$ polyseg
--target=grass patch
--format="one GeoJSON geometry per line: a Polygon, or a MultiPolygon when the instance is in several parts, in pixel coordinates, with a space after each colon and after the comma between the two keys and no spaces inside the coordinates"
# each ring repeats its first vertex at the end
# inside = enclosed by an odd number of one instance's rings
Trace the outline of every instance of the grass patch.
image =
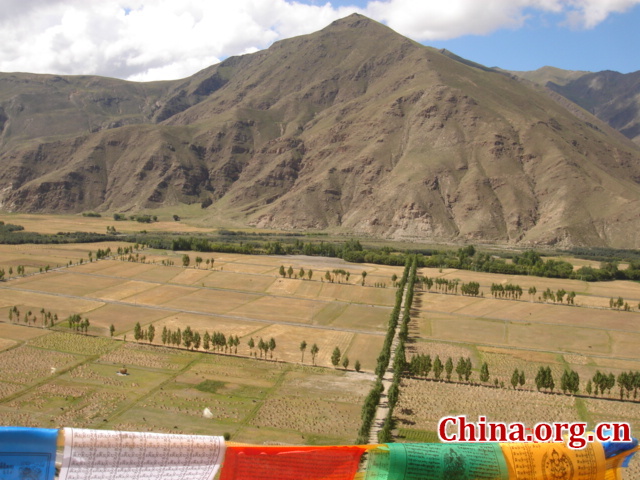
{"type": "Polygon", "coordinates": [[[591,415],[584,400],[580,398],[575,398],[575,404],[578,415],[580,421],[588,423],[590,426],[594,426],[593,420],[591,415]]]}
{"type": "Polygon", "coordinates": [[[224,382],[213,380],[205,380],[194,387],[200,391],[210,393],[217,393],[217,390],[225,386],[224,382]]]}
{"type": "Polygon", "coordinates": [[[399,437],[403,439],[407,442],[428,443],[440,443],[440,441],[437,432],[433,431],[422,430],[408,429],[401,428],[399,431],[399,437]]]}

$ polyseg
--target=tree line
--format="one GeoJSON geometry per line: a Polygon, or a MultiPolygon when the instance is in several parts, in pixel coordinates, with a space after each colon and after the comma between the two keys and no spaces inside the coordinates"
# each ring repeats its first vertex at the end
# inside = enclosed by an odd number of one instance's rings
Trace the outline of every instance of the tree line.
{"type": "MultiPolygon", "coordinates": [[[[12,225],[13,230],[0,228],[0,243],[12,244],[23,243],[76,243],[120,240],[132,243],[139,242],[147,244],[154,248],[185,251],[290,255],[299,254],[340,258],[353,263],[369,263],[402,266],[410,256],[417,255],[418,267],[451,268],[492,273],[575,279],[587,281],[600,281],[618,279],[640,280],[640,258],[632,251],[608,251],[608,261],[603,261],[598,268],[585,266],[574,271],[573,265],[568,262],[551,258],[544,260],[538,252],[531,250],[519,254],[503,253],[501,257],[478,251],[471,245],[454,250],[429,249],[406,251],[398,251],[386,246],[381,248],[365,247],[357,240],[349,240],[343,243],[319,241],[285,240],[288,235],[278,234],[279,240],[263,241],[257,240],[274,234],[250,235],[244,233],[195,236],[186,237],[162,232],[127,234],[104,234],[81,232],[60,232],[54,235],[41,234],[19,231],[20,225],[12,225]],[[610,258],[619,254],[628,259],[628,268],[621,270],[617,261],[610,258]],[[251,241],[237,241],[245,238],[251,241]]],[[[584,250],[579,252],[584,257],[584,250]]]]}
{"type": "MultiPolygon", "coordinates": [[[[58,321],[58,314],[41,308],[40,311],[42,325],[44,328],[53,327],[58,321]]],[[[8,313],[8,320],[12,323],[20,323],[21,319],[21,310],[15,305],[9,308],[8,313]]],[[[31,312],[33,310],[28,310],[22,317],[22,321],[27,325],[32,324],[35,326],[38,319],[37,315],[31,312]]]]}
{"type": "MultiPolygon", "coordinates": [[[[583,390],[589,396],[596,396],[608,393],[617,385],[619,389],[620,400],[630,399],[633,392],[633,401],[637,399],[640,382],[640,371],[620,372],[617,377],[612,373],[604,373],[599,370],[587,382],[583,390]]],[[[429,354],[415,354],[405,366],[404,374],[414,377],[421,377],[428,378],[431,373],[434,380],[445,380],[450,381],[454,370],[454,362],[450,356],[444,364],[438,355],[433,360],[429,354]]],[[[547,391],[552,392],[558,387],[550,366],[540,366],[534,380],[537,391],[547,391]]],[[[580,390],[580,378],[578,373],[570,368],[565,368],[560,379],[559,389],[565,394],[578,394],[580,390]]],[[[468,382],[472,374],[473,365],[469,357],[465,358],[459,357],[455,369],[459,382],[463,381],[468,382]]],[[[515,368],[511,376],[510,383],[513,389],[524,386],[526,382],[525,371],[515,368]]],[[[488,362],[483,362],[480,368],[480,383],[491,383],[488,362]]],[[[504,383],[495,378],[493,385],[504,388],[504,383]]]]}
{"type": "Polygon", "coordinates": [[[407,282],[411,265],[407,262],[404,269],[402,278],[397,284],[396,298],[394,306],[390,316],[387,332],[381,351],[378,357],[375,370],[376,376],[376,380],[374,385],[365,398],[361,413],[361,418],[362,422],[358,433],[357,444],[364,444],[368,443],[371,428],[380,399],[384,389],[382,383],[382,379],[389,362],[391,347],[399,319],[400,312],[405,284],[407,282]]]}

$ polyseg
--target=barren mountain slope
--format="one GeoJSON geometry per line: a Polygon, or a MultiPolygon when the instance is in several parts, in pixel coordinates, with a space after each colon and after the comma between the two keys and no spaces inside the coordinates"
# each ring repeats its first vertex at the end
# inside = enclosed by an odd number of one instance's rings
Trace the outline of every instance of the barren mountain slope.
{"type": "Polygon", "coordinates": [[[612,71],[590,72],[574,72],[551,67],[544,67],[534,71],[522,72],[509,72],[519,77],[541,85],[573,102],[594,115],[640,145],[640,71],[624,74],[612,71]]]}
{"type": "Polygon", "coordinates": [[[530,244],[547,243],[639,247],[640,205],[640,151],[632,142],[597,120],[584,122],[546,96],[501,73],[466,65],[430,48],[423,47],[360,15],[351,15],[314,34],[278,42],[266,51],[229,59],[182,81],[154,84],[137,102],[137,114],[129,114],[129,125],[92,132],[87,130],[46,140],[13,142],[11,136],[1,145],[0,198],[5,209],[36,211],[122,210],[212,199],[208,215],[261,226],[297,229],[324,228],[397,238],[530,244]]]}

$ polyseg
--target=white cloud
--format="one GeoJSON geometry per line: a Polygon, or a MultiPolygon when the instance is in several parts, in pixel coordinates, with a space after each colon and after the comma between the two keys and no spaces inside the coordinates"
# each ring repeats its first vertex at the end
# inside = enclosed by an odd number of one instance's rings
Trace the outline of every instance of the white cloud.
{"type": "Polygon", "coordinates": [[[548,12],[563,15],[572,27],[591,28],[604,20],[613,12],[623,12],[637,4],[640,0],[405,0],[371,0],[363,10],[352,6],[338,6],[328,2],[281,0],[181,0],[105,0],[97,2],[82,0],[0,0],[0,72],[22,71],[67,74],[96,74],[136,80],[153,80],[185,77],[228,56],[255,51],[267,47],[276,40],[315,31],[357,10],[416,40],[442,40],[470,34],[486,34],[502,28],[520,28],[531,15],[548,12]]]}
{"type": "Polygon", "coordinates": [[[634,6],[640,4],[640,0],[569,0],[571,9],[567,14],[567,23],[573,27],[590,29],[596,26],[603,21],[612,13],[622,13],[628,10],[634,6]]]}
{"type": "Polygon", "coordinates": [[[565,16],[567,24],[579,28],[592,28],[603,21],[612,13],[621,13],[640,3],[640,0],[494,0],[490,1],[468,0],[375,0],[369,2],[365,14],[385,23],[402,34],[418,40],[446,40],[469,34],[484,35],[502,28],[520,28],[533,13],[553,13],[565,16]]]}

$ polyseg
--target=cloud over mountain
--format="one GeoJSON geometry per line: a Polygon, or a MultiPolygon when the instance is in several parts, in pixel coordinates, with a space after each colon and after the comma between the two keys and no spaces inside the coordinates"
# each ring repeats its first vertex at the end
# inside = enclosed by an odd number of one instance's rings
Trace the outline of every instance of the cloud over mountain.
{"type": "Polygon", "coordinates": [[[354,12],[363,13],[416,40],[443,40],[471,34],[486,34],[502,28],[520,28],[533,16],[550,13],[563,16],[567,25],[582,28],[590,28],[605,20],[612,12],[622,12],[637,4],[640,0],[500,0],[489,2],[479,2],[475,0],[435,0],[427,2],[411,0],[369,1],[364,8],[314,2],[310,4],[285,0],[236,0],[232,2],[189,0],[178,2],[167,0],[110,0],[90,2],[76,0],[28,1],[4,0],[0,20],[0,71],[10,72],[21,71],[66,74],[94,74],[140,81],[181,78],[230,56],[264,49],[277,40],[315,31],[334,20],[354,12]]]}

